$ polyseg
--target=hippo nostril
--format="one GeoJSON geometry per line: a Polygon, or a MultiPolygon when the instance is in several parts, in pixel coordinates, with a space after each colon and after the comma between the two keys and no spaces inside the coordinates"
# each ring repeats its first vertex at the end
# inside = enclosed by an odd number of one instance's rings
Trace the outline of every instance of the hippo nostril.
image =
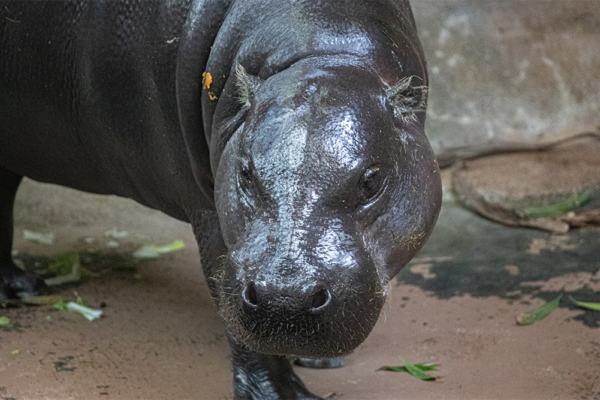
{"type": "Polygon", "coordinates": [[[329,302],[331,297],[329,291],[325,288],[321,288],[321,289],[317,291],[313,297],[312,304],[312,312],[319,311],[325,307],[329,302]]]}
{"type": "Polygon", "coordinates": [[[242,294],[243,300],[248,304],[254,307],[257,307],[258,303],[256,289],[254,282],[250,282],[243,291],[242,294]]]}

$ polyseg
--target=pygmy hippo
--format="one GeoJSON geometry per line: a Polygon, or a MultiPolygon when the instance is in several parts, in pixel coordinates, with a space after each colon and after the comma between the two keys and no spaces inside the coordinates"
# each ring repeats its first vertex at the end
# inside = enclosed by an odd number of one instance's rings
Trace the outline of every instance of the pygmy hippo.
{"type": "Polygon", "coordinates": [[[441,184],[438,168],[424,130],[428,80],[426,66],[409,3],[405,0],[114,0],[16,1],[0,1],[0,301],[24,292],[35,294],[45,291],[42,282],[17,268],[11,258],[14,196],[23,176],[95,193],[124,196],[192,224],[200,250],[203,270],[225,327],[231,349],[235,399],[315,398],[292,371],[286,355],[314,359],[341,357],[353,350],[367,337],[377,320],[391,280],[425,243],[437,219],[441,202],[441,184]]]}

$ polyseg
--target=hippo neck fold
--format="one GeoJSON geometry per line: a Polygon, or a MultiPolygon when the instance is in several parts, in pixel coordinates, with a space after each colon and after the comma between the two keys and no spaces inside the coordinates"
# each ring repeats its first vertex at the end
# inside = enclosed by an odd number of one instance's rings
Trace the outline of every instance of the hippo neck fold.
{"type": "Polygon", "coordinates": [[[210,171],[209,154],[207,143],[204,139],[201,113],[200,94],[203,82],[200,78],[203,72],[209,56],[211,47],[205,44],[213,43],[229,10],[233,0],[216,0],[212,2],[195,1],[191,6],[181,33],[180,42],[177,59],[176,76],[177,107],[180,121],[180,125],[194,177],[201,190],[214,207],[213,194],[214,181],[210,171]]]}

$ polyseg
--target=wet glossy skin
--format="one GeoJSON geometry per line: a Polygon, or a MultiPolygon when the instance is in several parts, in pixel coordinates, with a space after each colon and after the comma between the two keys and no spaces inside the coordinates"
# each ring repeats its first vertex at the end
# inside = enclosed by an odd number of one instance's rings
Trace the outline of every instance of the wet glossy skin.
{"type": "MultiPolygon", "coordinates": [[[[228,53],[228,59],[243,66],[251,76],[248,102],[241,104],[238,79],[230,73],[226,82],[216,78],[211,94],[224,87],[219,102],[203,97],[205,110],[215,109],[210,141],[213,145],[210,162],[216,174],[216,203],[228,255],[218,275],[220,310],[224,322],[233,335],[253,350],[273,354],[291,354],[312,357],[333,357],[350,351],[366,338],[376,321],[384,301],[386,284],[412,257],[424,243],[436,219],[440,204],[439,174],[423,130],[424,114],[418,101],[410,108],[391,93],[401,80],[414,75],[413,86],[422,86],[427,80],[419,44],[406,40],[415,32],[407,29],[408,20],[391,13],[391,4],[344,2],[346,15],[326,2],[289,2],[285,20],[274,21],[268,17],[249,20],[234,7],[230,14],[237,26],[254,25],[250,42],[242,41],[237,54],[228,53]],[[255,42],[272,46],[266,59],[256,60],[255,42]],[[392,16],[385,22],[375,16],[392,16]]],[[[221,71],[211,55],[207,70],[221,71]]]]}
{"type": "Polygon", "coordinates": [[[392,105],[380,80],[355,57],[333,56],[299,61],[284,71],[258,84],[244,122],[227,143],[216,178],[216,202],[226,245],[230,251],[225,265],[220,300],[224,323],[248,346],[260,352],[318,357],[331,357],[347,353],[364,340],[377,320],[384,301],[387,282],[412,256],[427,234],[436,206],[435,174],[423,183],[422,176],[436,170],[428,150],[420,150],[415,124],[395,120],[392,105]],[[253,294],[250,301],[244,291],[253,294]]]}
{"type": "Polygon", "coordinates": [[[21,273],[9,257],[12,240],[12,201],[22,175],[94,192],[126,196],[192,224],[200,250],[203,269],[225,325],[231,348],[235,398],[315,398],[295,375],[284,356],[335,357],[351,351],[362,342],[373,328],[385,299],[387,282],[409,261],[425,242],[436,220],[441,202],[440,174],[423,130],[427,80],[425,63],[408,2],[397,0],[284,0],[240,1],[222,0],[157,2],[106,2],[0,2],[10,19],[0,19],[0,233],[0,300],[21,291],[39,292],[38,281],[21,273]]]}

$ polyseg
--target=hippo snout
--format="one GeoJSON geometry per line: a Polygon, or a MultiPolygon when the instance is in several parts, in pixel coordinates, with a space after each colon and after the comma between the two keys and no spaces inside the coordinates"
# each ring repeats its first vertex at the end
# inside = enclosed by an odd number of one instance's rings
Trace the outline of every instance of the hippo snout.
{"type": "Polygon", "coordinates": [[[251,350],[262,353],[292,355],[313,358],[330,358],[349,353],[367,337],[375,324],[385,300],[385,291],[376,273],[365,270],[353,278],[352,273],[341,274],[339,270],[329,268],[325,271],[296,265],[296,271],[280,279],[267,279],[264,270],[257,273],[240,273],[240,266],[233,267],[234,263],[228,265],[224,273],[219,303],[221,318],[237,340],[251,350]]]}

